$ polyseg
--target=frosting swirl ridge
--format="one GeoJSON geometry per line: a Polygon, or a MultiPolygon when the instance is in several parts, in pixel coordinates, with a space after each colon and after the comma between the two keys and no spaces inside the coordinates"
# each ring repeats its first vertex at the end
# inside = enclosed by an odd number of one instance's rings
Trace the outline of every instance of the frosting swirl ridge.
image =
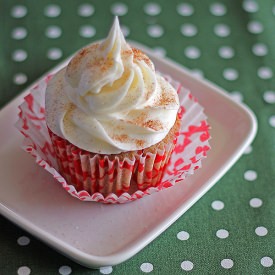
{"type": "Polygon", "coordinates": [[[166,136],[175,122],[179,105],[177,93],[169,83],[156,73],[153,63],[145,54],[127,44],[119,26],[118,18],[115,18],[114,23],[106,39],[101,42],[94,43],[82,49],[73,57],[68,66],[60,70],[49,82],[46,93],[46,119],[48,127],[56,134],[80,148],[94,153],[115,154],[126,151],[140,150],[156,144],[166,136]]]}

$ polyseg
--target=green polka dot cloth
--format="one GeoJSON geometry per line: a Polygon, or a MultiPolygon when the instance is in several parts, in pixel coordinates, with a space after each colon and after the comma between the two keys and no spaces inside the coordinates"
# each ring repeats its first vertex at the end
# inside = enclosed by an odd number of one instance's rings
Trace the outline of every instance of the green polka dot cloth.
{"type": "Polygon", "coordinates": [[[1,230],[0,239],[0,274],[62,274],[166,274],[275,274],[275,76],[275,4],[274,0],[185,0],[133,1],[119,0],[97,1],[81,0],[77,1],[43,0],[38,1],[0,0],[1,31],[0,36],[0,79],[1,83],[0,106],[2,107],[43,74],[80,48],[89,43],[105,37],[115,15],[119,15],[123,33],[128,38],[149,46],[160,56],[166,56],[189,68],[199,77],[208,79],[227,90],[234,100],[247,104],[255,112],[259,125],[259,130],[255,141],[246,149],[244,154],[228,173],[200,200],[161,235],[131,259],[116,266],[110,266],[94,270],[83,267],[61,255],[4,218],[0,217],[1,230]]]}

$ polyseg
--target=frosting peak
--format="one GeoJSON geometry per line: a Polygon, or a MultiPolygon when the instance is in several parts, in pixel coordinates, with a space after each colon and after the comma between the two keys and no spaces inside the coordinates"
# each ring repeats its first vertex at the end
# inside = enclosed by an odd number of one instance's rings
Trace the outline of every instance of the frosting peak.
{"type": "Polygon", "coordinates": [[[155,144],[163,139],[174,125],[179,105],[176,91],[161,76],[157,75],[150,59],[143,53],[127,44],[119,26],[117,16],[107,38],[100,43],[94,43],[80,50],[72,59],[69,64],[55,75],[49,83],[46,94],[46,118],[48,126],[54,133],[66,139],[73,144],[85,150],[96,153],[112,154],[128,151],[143,149],[155,144]]]}

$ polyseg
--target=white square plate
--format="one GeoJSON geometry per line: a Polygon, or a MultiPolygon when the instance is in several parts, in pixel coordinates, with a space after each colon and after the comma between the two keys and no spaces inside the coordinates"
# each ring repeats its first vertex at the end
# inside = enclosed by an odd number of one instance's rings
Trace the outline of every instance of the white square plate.
{"type": "MultiPolygon", "coordinates": [[[[169,75],[180,82],[191,91],[205,109],[208,121],[212,128],[211,133],[212,138],[210,142],[212,148],[207,158],[202,162],[202,168],[182,183],[176,186],[136,201],[121,205],[105,205],[98,203],[82,202],[67,194],[51,175],[35,164],[34,159],[20,148],[23,137],[14,126],[17,119],[18,107],[28,90],[15,99],[0,111],[0,141],[0,172],[1,176],[0,185],[0,213],[10,220],[63,254],[82,265],[93,268],[118,264],[133,256],[153,240],[166,229],[184,213],[216,183],[240,157],[245,149],[252,141],[256,133],[257,125],[254,115],[248,108],[235,102],[221,89],[205,80],[199,79],[190,74],[186,69],[172,61],[155,56],[152,51],[144,46],[133,42],[133,44],[149,55],[158,71],[169,75]]],[[[56,71],[66,64],[67,60],[50,72],[56,71]]]]}

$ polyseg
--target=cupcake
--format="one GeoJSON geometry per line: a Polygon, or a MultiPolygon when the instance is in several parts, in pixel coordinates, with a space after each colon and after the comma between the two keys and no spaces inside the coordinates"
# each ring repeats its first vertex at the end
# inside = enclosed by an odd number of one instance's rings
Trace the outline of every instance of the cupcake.
{"type": "Polygon", "coordinates": [[[111,194],[133,193],[139,190],[143,191],[149,188],[158,186],[162,179],[167,164],[174,149],[180,127],[180,120],[178,116],[179,100],[177,92],[172,85],[156,72],[153,63],[143,52],[127,44],[119,26],[118,18],[115,18],[113,25],[106,39],[87,46],[76,53],[67,66],[56,73],[48,82],[45,97],[45,117],[58,165],[58,172],[66,179],[67,183],[73,185],[77,192],[84,190],[90,194],[100,193],[105,197],[111,194]]]}

